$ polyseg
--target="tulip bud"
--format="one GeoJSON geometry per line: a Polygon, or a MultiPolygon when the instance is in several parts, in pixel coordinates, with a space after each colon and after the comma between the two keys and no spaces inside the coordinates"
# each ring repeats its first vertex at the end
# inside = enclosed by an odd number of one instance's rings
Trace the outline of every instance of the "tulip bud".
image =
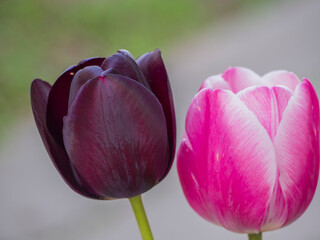
{"type": "Polygon", "coordinates": [[[43,142],[55,166],[68,185],[75,191],[84,196],[96,199],[131,198],[147,191],[162,180],[167,174],[171,167],[174,158],[176,129],[174,108],[171,90],[167,74],[159,50],[146,54],[135,60],[128,51],[122,50],[107,58],[91,58],[83,60],[79,64],[69,67],[56,81],[52,86],[46,82],[36,78],[31,85],[31,100],[34,117],[43,142]]]}
{"type": "Polygon", "coordinates": [[[200,90],[192,101],[187,113],[185,131],[178,153],[178,172],[184,193],[191,207],[201,216],[211,222],[222,226],[231,231],[242,233],[257,233],[283,227],[293,222],[302,215],[309,205],[314,195],[319,175],[319,102],[315,91],[311,83],[306,78],[301,82],[293,73],[282,71],[271,72],[261,77],[250,70],[243,68],[228,68],[224,74],[210,77],[203,83],[200,90]]]}

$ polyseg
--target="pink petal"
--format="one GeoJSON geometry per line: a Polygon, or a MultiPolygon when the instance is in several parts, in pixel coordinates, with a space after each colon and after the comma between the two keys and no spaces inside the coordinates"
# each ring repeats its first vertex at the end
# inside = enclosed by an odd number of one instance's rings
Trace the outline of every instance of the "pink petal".
{"type": "Polygon", "coordinates": [[[199,180],[204,180],[199,172],[199,166],[197,163],[197,157],[192,149],[188,138],[185,133],[185,135],[183,138],[177,154],[177,166],[181,185],[186,198],[193,209],[201,216],[207,220],[219,225],[219,221],[216,215],[212,213],[212,206],[208,200],[205,191],[201,188],[199,180]]]}
{"type": "Polygon", "coordinates": [[[231,90],[231,89],[228,83],[223,79],[221,75],[216,75],[214,76],[208,77],[202,84],[199,90],[199,91],[204,88],[210,88],[214,90],[216,89],[220,89],[231,90]]]}
{"type": "Polygon", "coordinates": [[[248,87],[253,86],[261,86],[266,85],[265,81],[258,75],[256,73],[249,69],[241,67],[231,67],[233,68],[228,68],[222,76],[224,79],[230,86],[233,92],[236,93],[248,87]]]}
{"type": "Polygon", "coordinates": [[[286,202],[283,195],[283,192],[280,185],[279,179],[280,173],[278,169],[277,172],[276,181],[273,188],[273,192],[264,218],[263,226],[260,231],[267,231],[276,229],[282,227],[284,222],[285,222],[287,217],[288,211],[286,202]]]}
{"type": "Polygon", "coordinates": [[[246,105],[256,116],[261,124],[267,131],[272,141],[273,140],[278,128],[278,126],[282,118],[282,115],[292,94],[291,90],[281,87],[275,87],[269,88],[264,86],[262,87],[251,87],[238,92],[239,97],[246,105]]]}
{"type": "Polygon", "coordinates": [[[179,172],[183,186],[188,184],[184,182],[186,170],[180,166],[185,165],[184,161],[193,162],[188,171],[192,173],[197,190],[192,190],[190,195],[187,191],[188,200],[196,211],[203,216],[207,211],[206,218],[219,223],[229,230],[237,232],[256,232],[260,231],[276,177],[276,167],[273,146],[267,133],[255,116],[236,95],[229,91],[205,89],[196,95],[189,108],[186,120],[186,130],[193,153],[186,154],[185,146],[183,144],[179,154],[179,172]]]}
{"type": "Polygon", "coordinates": [[[263,78],[268,84],[273,86],[278,85],[282,85],[287,87],[294,91],[296,87],[299,83],[300,82],[298,78],[294,73],[286,71],[281,70],[279,71],[273,71],[263,76],[263,78]]]}
{"type": "MultiPolygon", "coordinates": [[[[265,87],[251,87],[240,91],[237,95],[256,116],[261,124],[267,131],[272,142],[276,134],[278,127],[282,119],[283,113],[287,106],[288,102],[292,95],[292,93],[289,89],[282,87],[278,86],[270,88],[263,86],[265,87]]],[[[262,230],[269,230],[281,227],[285,220],[286,220],[287,214],[286,204],[283,195],[282,190],[279,183],[279,172],[278,170],[276,181],[274,187],[272,196],[270,200],[264,221],[262,230]]]]}
{"type": "Polygon", "coordinates": [[[319,171],[319,103],[314,88],[308,80],[306,80],[298,85],[293,96],[290,100],[286,109],[283,114],[283,118],[279,126],[277,134],[274,140],[274,146],[276,153],[278,166],[280,174],[279,180],[287,207],[288,214],[284,225],[288,225],[299,217],[306,209],[310,203],[313,197],[317,183],[319,171]]]}

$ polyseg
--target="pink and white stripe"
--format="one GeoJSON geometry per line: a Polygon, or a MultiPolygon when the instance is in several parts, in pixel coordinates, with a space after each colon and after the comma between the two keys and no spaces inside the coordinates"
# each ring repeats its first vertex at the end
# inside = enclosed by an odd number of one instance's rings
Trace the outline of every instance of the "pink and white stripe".
{"type": "Polygon", "coordinates": [[[261,77],[252,71],[245,68],[236,67],[227,69],[223,74],[210,77],[204,81],[199,92],[194,98],[189,108],[186,119],[185,133],[178,152],[178,171],[182,187],[189,204],[200,215],[209,221],[222,226],[234,232],[247,233],[254,233],[276,229],[292,223],[307,209],[313,197],[317,184],[319,172],[319,102],[315,91],[311,83],[305,78],[301,83],[295,74],[285,71],[277,71],[271,72],[261,77]]]}

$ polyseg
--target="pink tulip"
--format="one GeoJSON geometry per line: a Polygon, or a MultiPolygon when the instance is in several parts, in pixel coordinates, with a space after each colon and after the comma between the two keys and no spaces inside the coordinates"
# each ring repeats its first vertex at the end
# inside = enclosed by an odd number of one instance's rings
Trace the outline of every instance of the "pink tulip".
{"type": "Polygon", "coordinates": [[[295,74],[285,71],[277,71],[271,72],[261,77],[249,69],[241,68],[228,68],[224,74],[210,77],[204,81],[199,92],[192,101],[187,113],[185,131],[178,153],[178,172],[184,193],[191,207],[201,216],[211,222],[222,226],[231,231],[242,233],[256,233],[276,229],[287,225],[293,222],[302,215],[309,205],[314,195],[319,175],[319,102],[315,91],[311,83],[305,78],[301,83],[295,74]]]}

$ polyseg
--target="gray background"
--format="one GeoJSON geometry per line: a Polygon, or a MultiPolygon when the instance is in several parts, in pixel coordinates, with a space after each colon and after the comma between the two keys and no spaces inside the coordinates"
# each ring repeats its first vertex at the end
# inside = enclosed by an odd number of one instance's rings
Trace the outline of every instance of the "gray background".
{"type": "MultiPolygon", "coordinates": [[[[320,94],[320,58],[319,54],[320,32],[320,0],[292,1],[287,0],[271,4],[266,11],[260,12],[247,10],[226,19],[182,42],[176,43],[164,57],[171,81],[174,94],[178,127],[177,145],[181,139],[185,114],[189,103],[204,79],[208,76],[222,72],[229,66],[244,66],[252,69],[261,75],[271,70],[282,69],[293,71],[301,78],[306,77],[310,79],[320,94]]],[[[0,148],[0,240],[41,240],[74,239],[80,240],[129,239],[140,239],[139,231],[129,204],[128,200],[106,201],[95,201],[84,198],[71,191],[55,170],[43,146],[32,118],[30,116],[8,132],[6,143],[0,148]]],[[[246,235],[233,233],[203,220],[189,207],[180,188],[175,164],[166,179],[143,196],[145,205],[155,239],[184,239],[188,240],[197,239],[209,240],[216,239],[247,239],[246,235]]],[[[264,233],[264,239],[301,239],[320,240],[320,192],[318,187],[314,200],[302,217],[288,227],[271,232],[264,233]]]]}

